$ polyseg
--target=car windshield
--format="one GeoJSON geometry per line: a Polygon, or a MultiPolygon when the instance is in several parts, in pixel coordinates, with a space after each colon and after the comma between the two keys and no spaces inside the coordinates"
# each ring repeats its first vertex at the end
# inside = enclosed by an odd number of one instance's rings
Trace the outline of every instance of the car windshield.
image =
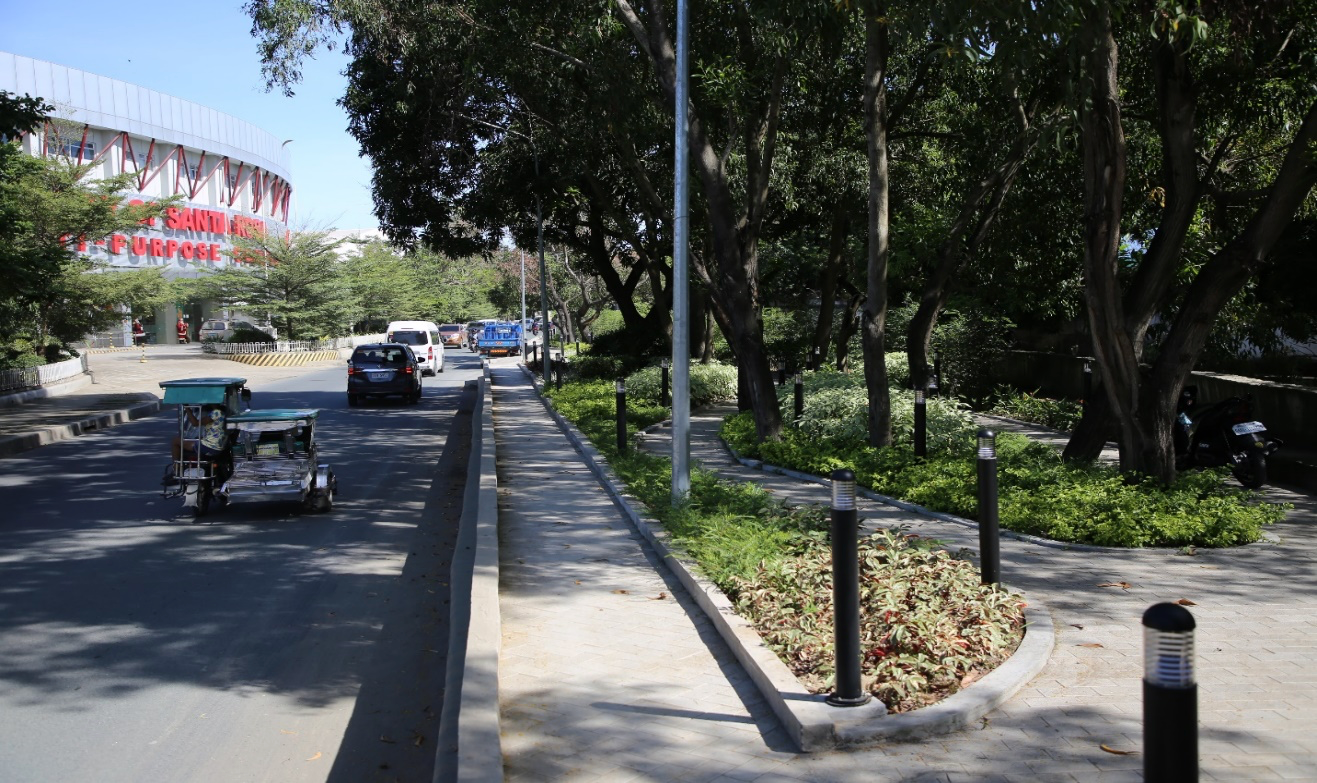
{"type": "Polygon", "coordinates": [[[209,330],[222,330],[226,328],[226,325],[224,321],[215,321],[213,320],[204,322],[201,328],[209,330]]]}
{"type": "Polygon", "coordinates": [[[352,362],[357,363],[381,363],[383,358],[383,349],[376,347],[374,348],[359,348],[353,353],[352,362]]]}
{"type": "Polygon", "coordinates": [[[422,331],[397,331],[392,333],[391,338],[394,342],[409,345],[422,345],[426,344],[426,333],[422,331]]]}
{"type": "Polygon", "coordinates": [[[460,332],[462,327],[458,325],[454,324],[444,325],[440,326],[440,331],[444,333],[456,333],[460,332]]]}

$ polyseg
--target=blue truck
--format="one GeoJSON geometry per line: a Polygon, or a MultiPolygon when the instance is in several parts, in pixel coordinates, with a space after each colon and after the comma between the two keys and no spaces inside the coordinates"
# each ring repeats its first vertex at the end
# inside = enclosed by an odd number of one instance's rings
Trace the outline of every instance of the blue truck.
{"type": "Polygon", "coordinates": [[[490,356],[515,354],[521,352],[522,328],[519,324],[503,322],[487,324],[477,340],[477,346],[481,355],[490,356]]]}

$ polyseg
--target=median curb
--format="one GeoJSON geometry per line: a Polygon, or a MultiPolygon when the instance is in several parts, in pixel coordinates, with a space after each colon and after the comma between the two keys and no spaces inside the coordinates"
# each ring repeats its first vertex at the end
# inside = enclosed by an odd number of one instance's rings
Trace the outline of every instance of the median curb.
{"type": "Polygon", "coordinates": [[[143,401],[121,409],[88,416],[69,423],[36,429],[30,432],[7,436],[0,436],[0,457],[9,456],[56,442],[67,440],[86,434],[148,416],[160,411],[160,399],[150,394],[134,395],[143,401]]]}
{"type": "Polygon", "coordinates": [[[885,740],[911,740],[970,728],[1040,673],[1048,661],[1055,642],[1055,632],[1049,609],[1039,601],[1030,601],[1023,591],[1002,585],[1006,589],[1025,597],[1025,635],[1019,647],[1004,663],[967,688],[931,706],[908,713],[888,714],[884,705],[876,700],[862,707],[833,707],[825,702],[826,695],[809,693],[746,620],[735,613],[729,599],[715,586],[696,575],[690,566],[668,546],[669,535],[659,522],[643,515],[641,502],[629,495],[598,450],[568,421],[556,411],[544,396],[540,379],[529,373],[542,403],[638,533],[644,536],[707,616],[799,748],[807,752],[866,745],[885,740]]]}

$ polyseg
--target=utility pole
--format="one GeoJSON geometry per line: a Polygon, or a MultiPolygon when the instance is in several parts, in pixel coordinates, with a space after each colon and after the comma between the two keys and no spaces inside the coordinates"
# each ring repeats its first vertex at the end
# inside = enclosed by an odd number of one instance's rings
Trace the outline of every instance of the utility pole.
{"type": "Polygon", "coordinates": [[[526,331],[525,327],[526,315],[526,289],[525,266],[525,255],[524,250],[520,251],[521,263],[521,320],[520,327],[521,341],[523,345],[523,355],[526,339],[526,331]]]}

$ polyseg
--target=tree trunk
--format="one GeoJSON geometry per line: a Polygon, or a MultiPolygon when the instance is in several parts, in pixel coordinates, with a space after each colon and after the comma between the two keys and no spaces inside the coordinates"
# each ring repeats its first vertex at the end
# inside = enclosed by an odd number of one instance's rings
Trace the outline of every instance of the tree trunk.
{"type": "Polygon", "coordinates": [[[885,79],[888,53],[888,36],[885,5],[880,3],[865,13],[866,61],[864,109],[869,167],[867,290],[861,318],[861,328],[868,402],[868,444],[875,447],[889,446],[891,442],[891,410],[885,363],[885,322],[887,303],[887,271],[889,256],[889,186],[887,148],[885,79]]]}
{"type": "Polygon", "coordinates": [[[837,367],[840,372],[850,372],[849,349],[850,340],[857,330],[858,314],[863,301],[863,294],[852,287],[847,285],[850,296],[838,327],[836,342],[837,367]]]}
{"type": "Polygon", "coordinates": [[[819,290],[820,305],[818,319],[810,348],[817,349],[825,361],[828,354],[833,326],[838,279],[844,274],[846,237],[849,231],[849,222],[843,204],[839,203],[834,207],[829,235],[829,249],[819,290]]]}
{"type": "MultiPolygon", "coordinates": [[[[717,271],[712,281],[714,294],[729,323],[723,324],[744,377],[746,393],[753,409],[759,440],[779,440],[783,423],[764,345],[758,282],[757,242],[767,203],[781,97],[781,83],[786,54],[779,54],[772,65],[774,83],[763,104],[743,117],[742,136],[746,181],[734,187],[704,128],[694,101],[688,109],[687,137],[693,166],[703,187],[717,271]],[[734,200],[737,192],[745,198],[745,210],[738,210],[734,200]]],[[[644,53],[654,65],[659,85],[668,102],[660,108],[671,112],[676,95],[676,53],[668,29],[664,2],[646,4],[648,23],[642,20],[629,0],[616,0],[614,7],[644,53]]],[[[743,40],[748,33],[744,30],[736,31],[743,40]]]]}
{"type": "MultiPolygon", "coordinates": [[[[1121,468],[1127,475],[1147,464],[1143,456],[1154,447],[1138,416],[1141,391],[1138,356],[1125,326],[1117,267],[1125,176],[1125,148],[1119,100],[1117,47],[1112,27],[1110,6],[1101,2],[1085,27],[1088,48],[1087,101],[1081,120],[1086,216],[1084,238],[1085,304],[1096,356],[1103,375],[1103,385],[1110,405],[1120,425],[1121,468]]],[[[1169,482],[1174,474],[1157,476],[1169,482]]]]}

